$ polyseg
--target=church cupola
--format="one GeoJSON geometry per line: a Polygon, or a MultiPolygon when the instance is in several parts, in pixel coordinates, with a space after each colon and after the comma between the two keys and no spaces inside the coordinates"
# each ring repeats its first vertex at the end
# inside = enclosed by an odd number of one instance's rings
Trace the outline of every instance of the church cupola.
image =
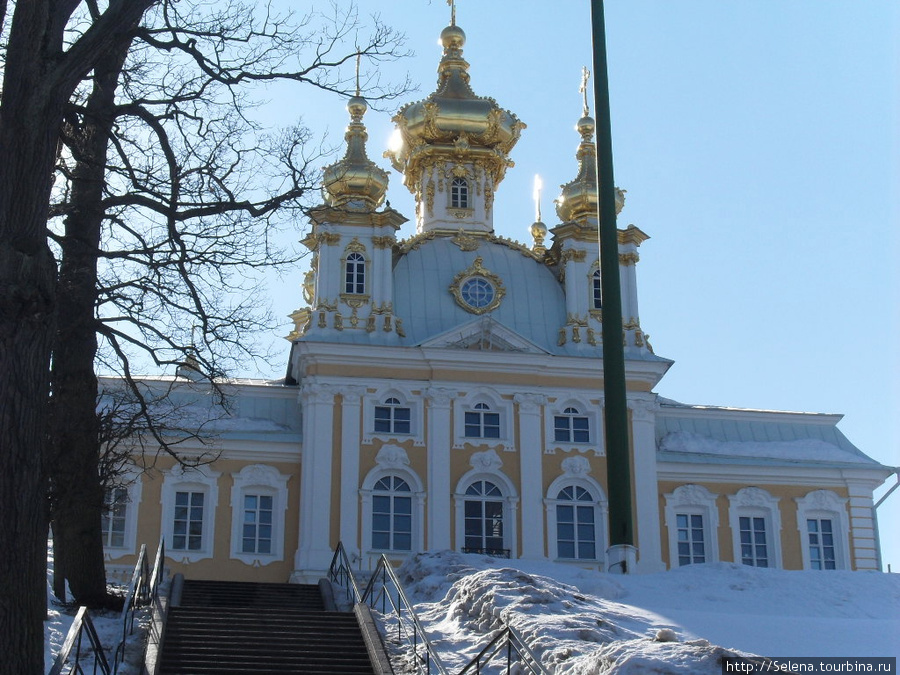
{"type": "Polygon", "coordinates": [[[404,183],[415,196],[417,229],[418,233],[433,230],[492,232],[494,192],[504,176],[507,168],[513,165],[509,155],[525,125],[512,113],[501,108],[493,98],[477,96],[470,86],[469,65],[462,56],[466,35],[453,18],[441,34],[443,54],[438,70],[438,89],[423,100],[405,105],[393,119],[397,128],[393,146],[385,155],[404,176],[404,183]]]}
{"type": "Polygon", "coordinates": [[[367,108],[366,100],[358,96],[353,96],[348,102],[347,108],[351,118],[345,136],[347,147],[345,155],[341,160],[329,166],[324,170],[323,181],[323,193],[327,204],[332,207],[355,211],[374,211],[384,200],[389,180],[387,172],[376,165],[368,158],[365,145],[368,138],[366,128],[362,121],[367,108]]]}

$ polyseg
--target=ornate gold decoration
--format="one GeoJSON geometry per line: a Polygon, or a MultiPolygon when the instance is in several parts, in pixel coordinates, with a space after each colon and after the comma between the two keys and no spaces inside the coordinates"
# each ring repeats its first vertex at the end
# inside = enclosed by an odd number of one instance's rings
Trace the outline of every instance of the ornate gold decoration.
{"type": "Polygon", "coordinates": [[[336,233],[324,232],[318,235],[318,240],[320,244],[323,243],[327,245],[331,246],[339,244],[341,238],[340,234],[336,233]]]}
{"type": "Polygon", "coordinates": [[[425,191],[426,199],[426,208],[428,216],[433,216],[434,212],[434,206],[435,188],[433,180],[430,180],[427,184],[425,191]]]}
{"type": "Polygon", "coordinates": [[[558,346],[565,346],[567,339],[566,332],[566,328],[559,328],[558,346]]]}
{"type": "Polygon", "coordinates": [[[570,261],[583,262],[586,260],[586,250],[566,249],[560,253],[559,259],[561,264],[564,264],[570,261]]]}
{"type": "Polygon", "coordinates": [[[370,295],[366,294],[357,294],[341,293],[339,297],[341,302],[355,310],[369,303],[370,299],[370,295]]]}
{"type": "Polygon", "coordinates": [[[308,308],[301,308],[288,315],[292,319],[294,326],[293,330],[284,338],[290,341],[302,336],[308,330],[311,320],[311,310],[308,308]]]}
{"type": "Polygon", "coordinates": [[[618,244],[633,244],[637,246],[651,237],[632,224],[630,224],[624,229],[618,229],[617,234],[618,244]]]}
{"type": "Polygon", "coordinates": [[[464,229],[460,228],[456,236],[455,236],[450,240],[463,251],[473,251],[478,249],[480,244],[479,239],[466,234],[464,229]]]}
{"type": "Polygon", "coordinates": [[[444,52],[438,70],[438,89],[424,100],[408,104],[393,118],[403,142],[401,147],[386,153],[395,168],[404,174],[404,184],[413,192],[429,161],[434,157],[461,162],[479,158],[496,183],[501,181],[509,164],[508,155],[518,140],[525,125],[510,112],[503,109],[492,98],[476,96],[469,84],[468,64],[463,57],[465,34],[459,26],[451,25],[442,30],[441,36],[444,52]]]}
{"type": "Polygon", "coordinates": [[[656,354],[651,344],[649,339],[650,335],[646,333],[644,333],[644,341],[647,348],[652,354],[656,354]]]}
{"type": "Polygon", "coordinates": [[[400,338],[405,338],[406,335],[402,325],[402,320],[396,317],[395,322],[395,329],[400,338]]]}
{"type": "Polygon", "coordinates": [[[343,318],[341,314],[335,312],[334,317],[334,328],[339,331],[343,331],[344,326],[343,325],[343,318]]]}
{"type": "Polygon", "coordinates": [[[366,326],[366,330],[369,334],[375,331],[375,323],[376,319],[375,314],[371,314],[367,319],[366,326]]]}
{"type": "Polygon", "coordinates": [[[330,303],[326,300],[323,299],[318,302],[316,309],[319,310],[332,311],[337,311],[337,301],[330,303]]]}
{"type": "Polygon", "coordinates": [[[574,325],[572,329],[572,336],[573,342],[577,343],[581,343],[580,328],[578,325],[574,325]]]}
{"type": "Polygon", "coordinates": [[[451,215],[460,220],[470,217],[474,214],[474,209],[447,208],[447,213],[451,215]]]}
{"type": "Polygon", "coordinates": [[[311,306],[314,301],[314,293],[315,271],[312,268],[305,273],[302,288],[302,294],[305,302],[311,306]]]}
{"type": "Polygon", "coordinates": [[[366,253],[366,247],[359,241],[357,237],[354,237],[352,241],[347,245],[345,249],[345,253],[350,253],[354,252],[361,253],[366,253]]]}
{"type": "Polygon", "coordinates": [[[396,238],[392,236],[374,236],[371,240],[374,248],[378,249],[382,249],[391,248],[396,242],[396,238]]]}
{"type": "Polygon", "coordinates": [[[324,311],[320,311],[318,317],[318,327],[323,329],[327,327],[326,320],[326,314],[324,311]]]}
{"type": "Polygon", "coordinates": [[[597,320],[597,321],[602,322],[602,310],[600,309],[590,309],[589,312],[590,316],[597,320]]]}
{"type": "Polygon", "coordinates": [[[451,293],[459,306],[471,313],[479,315],[492,311],[499,305],[506,292],[500,277],[483,267],[483,261],[482,257],[476,257],[472,265],[455,276],[448,289],[451,293]],[[473,277],[481,277],[488,281],[493,287],[493,297],[489,303],[482,307],[473,307],[463,299],[461,289],[464,282],[473,277]]]}
{"type": "Polygon", "coordinates": [[[625,253],[619,253],[619,261],[620,265],[625,266],[632,265],[636,265],[640,258],[638,252],[629,252],[625,253]]]}
{"type": "Polygon", "coordinates": [[[359,324],[359,318],[357,313],[358,311],[358,307],[352,307],[352,311],[349,320],[350,324],[352,328],[357,328],[359,324]]]}
{"type": "Polygon", "coordinates": [[[385,315],[383,325],[383,332],[391,332],[392,328],[391,323],[393,317],[389,314],[385,315]]]}
{"type": "Polygon", "coordinates": [[[587,328],[587,341],[589,345],[594,346],[598,344],[595,331],[591,328],[587,328]]]}

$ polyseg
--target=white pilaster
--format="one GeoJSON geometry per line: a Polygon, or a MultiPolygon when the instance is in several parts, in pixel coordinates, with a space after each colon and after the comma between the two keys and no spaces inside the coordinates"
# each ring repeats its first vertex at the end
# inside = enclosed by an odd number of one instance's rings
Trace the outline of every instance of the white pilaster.
{"type": "Polygon", "coordinates": [[[300,401],[303,417],[303,442],[301,460],[301,481],[299,543],[292,577],[299,579],[308,577],[310,572],[317,573],[327,569],[332,555],[330,536],[332,457],[332,429],[335,391],[333,387],[309,381],[300,389],[300,401]]]}
{"type": "Polygon", "coordinates": [[[340,538],[348,554],[359,554],[359,529],[358,525],[359,501],[359,453],[361,437],[360,429],[361,399],[366,387],[357,386],[341,387],[342,403],[340,501],[340,538]]]}
{"type": "Polygon", "coordinates": [[[635,508],[637,531],[638,555],[637,571],[643,573],[661,571],[665,569],[662,561],[660,524],[658,503],[659,493],[657,473],[655,429],[655,415],[658,405],[654,398],[629,398],[628,403],[632,420],[632,439],[634,451],[633,467],[635,492],[635,508]]]}
{"type": "Polygon", "coordinates": [[[426,389],[428,424],[427,438],[428,458],[427,464],[428,546],[430,550],[450,549],[451,545],[451,527],[450,518],[451,498],[450,475],[450,456],[452,433],[450,417],[452,395],[450,390],[435,388],[426,389]]]}
{"type": "Polygon", "coordinates": [[[522,518],[522,557],[527,559],[546,558],[543,520],[542,457],[541,408],[546,402],[546,396],[534,394],[516,394],[514,399],[518,407],[519,441],[522,518]]]}

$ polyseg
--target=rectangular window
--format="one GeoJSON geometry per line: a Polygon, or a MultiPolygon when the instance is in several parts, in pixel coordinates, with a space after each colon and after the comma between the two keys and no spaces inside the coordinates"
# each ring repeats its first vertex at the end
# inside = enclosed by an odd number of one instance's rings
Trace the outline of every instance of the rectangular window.
{"type": "Polygon", "coordinates": [[[703,563],[705,562],[705,543],[703,521],[702,515],[694,514],[676,514],[677,536],[677,554],[679,566],[703,563]]]}
{"type": "Polygon", "coordinates": [[[464,416],[465,426],[465,436],[475,438],[492,438],[496,439],[500,438],[500,414],[493,412],[467,411],[464,416]]]}
{"type": "Polygon", "coordinates": [[[203,544],[204,502],[205,496],[204,492],[178,491],[175,495],[175,508],[174,512],[172,546],[172,550],[197,551],[202,550],[203,544]]]}
{"type": "Polygon", "coordinates": [[[273,520],[273,497],[269,495],[244,495],[244,501],[242,531],[242,543],[241,552],[248,553],[272,554],[273,520]]]}
{"type": "Polygon", "coordinates": [[[554,416],[554,438],[556,442],[575,443],[590,443],[589,425],[588,418],[583,416],[559,415],[561,416],[554,416]]]}
{"type": "Polygon", "coordinates": [[[374,416],[374,432],[381,433],[411,434],[411,409],[407,407],[385,406],[376,406],[374,416]]]}
{"type": "Polygon", "coordinates": [[[768,550],[766,538],[765,518],[759,517],[743,517],[739,518],[739,533],[741,549],[741,562],[746,565],[761,567],[768,567],[768,550]]]}
{"type": "Polygon", "coordinates": [[[105,493],[103,514],[101,520],[101,527],[104,547],[115,548],[121,548],[125,546],[125,533],[128,498],[128,492],[125,487],[108,488],[105,493]]]}
{"type": "Polygon", "coordinates": [[[808,540],[810,564],[811,569],[822,570],[831,570],[836,569],[835,544],[832,523],[831,519],[807,519],[808,540]]]}

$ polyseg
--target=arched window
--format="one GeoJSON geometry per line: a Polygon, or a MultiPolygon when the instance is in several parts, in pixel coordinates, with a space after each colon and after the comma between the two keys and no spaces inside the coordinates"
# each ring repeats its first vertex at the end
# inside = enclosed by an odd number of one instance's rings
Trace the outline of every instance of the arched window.
{"type": "Polygon", "coordinates": [[[377,481],[372,490],[372,522],[371,540],[373,549],[389,551],[412,551],[412,492],[408,483],[397,475],[388,475],[377,481]]]}
{"type": "Polygon", "coordinates": [[[586,489],[576,486],[568,486],[560,491],[557,496],[556,512],[557,528],[557,552],[559,558],[570,559],[582,559],[595,560],[596,554],[595,499],[586,489]]]}
{"type": "Polygon", "coordinates": [[[590,438],[589,421],[587,416],[581,414],[577,408],[573,407],[568,407],[564,409],[563,414],[554,416],[554,438],[556,442],[573,443],[590,443],[590,438]]]}
{"type": "Polygon", "coordinates": [[[503,513],[503,495],[498,486],[489,481],[480,480],[470,484],[465,493],[464,511],[465,519],[465,536],[463,552],[480,553],[491,555],[508,555],[509,551],[504,548],[503,513]]]}
{"type": "Polygon", "coordinates": [[[231,492],[232,526],[231,557],[250,565],[266,565],[283,559],[284,517],[287,506],[288,476],[267,465],[257,464],[245,466],[240,472],[232,474],[233,484],[231,492]]]}
{"type": "Polygon", "coordinates": [[[464,436],[471,438],[500,438],[500,414],[497,412],[493,412],[488,404],[482,402],[474,405],[472,410],[466,411],[464,419],[465,425],[464,436]]]}
{"type": "Polygon", "coordinates": [[[849,523],[846,506],[847,500],[828,490],[816,490],[801,498],[796,498],[798,527],[801,538],[801,551],[804,569],[829,570],[850,569],[850,555],[848,543],[849,523]]]}
{"type": "Polygon", "coordinates": [[[353,252],[348,255],[346,259],[345,270],[345,293],[352,294],[365,294],[365,259],[363,255],[357,252],[353,252]]]}
{"type": "Polygon", "coordinates": [[[665,509],[670,551],[670,567],[711,562],[717,561],[718,542],[717,538],[718,514],[716,503],[716,496],[703,486],[689,484],[680,486],[671,493],[665,495],[666,504],[665,509]]]}
{"type": "Polygon", "coordinates": [[[375,406],[374,413],[374,432],[379,433],[411,434],[411,409],[407,406],[403,406],[398,398],[394,397],[388,397],[382,405],[375,406]]]}
{"type": "Polygon", "coordinates": [[[729,495],[729,521],[731,528],[735,562],[758,567],[781,567],[780,543],[781,535],[781,523],[778,499],[773,497],[765,490],[753,486],[740,489],[735,495],[729,495]]]}
{"type": "Polygon", "coordinates": [[[462,178],[454,178],[451,183],[450,190],[450,204],[451,208],[459,208],[464,209],[469,208],[469,187],[467,181],[462,178]]]}
{"type": "Polygon", "coordinates": [[[591,292],[592,308],[596,310],[602,309],[602,293],[601,274],[599,269],[596,269],[592,275],[591,279],[592,285],[591,292]]]}

